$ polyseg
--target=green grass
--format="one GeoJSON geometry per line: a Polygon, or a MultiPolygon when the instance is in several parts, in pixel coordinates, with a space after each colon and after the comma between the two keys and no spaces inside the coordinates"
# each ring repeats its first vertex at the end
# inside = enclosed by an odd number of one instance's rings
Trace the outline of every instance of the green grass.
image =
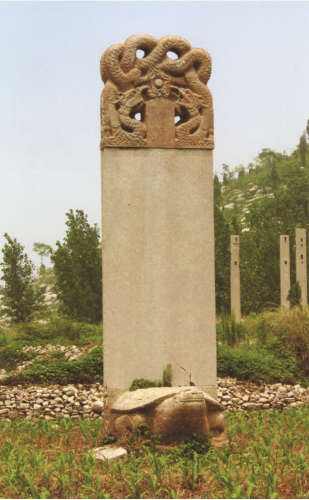
{"type": "Polygon", "coordinates": [[[222,448],[212,448],[198,435],[181,444],[166,446],[160,440],[160,436],[155,437],[137,430],[128,437],[119,440],[113,445],[124,447],[128,452],[128,456],[112,462],[96,462],[89,450],[103,445],[104,437],[102,420],[82,419],[78,420],[66,419],[56,422],[39,420],[35,423],[23,420],[0,422],[0,498],[208,498],[308,498],[309,488],[309,409],[305,407],[298,409],[289,409],[282,413],[275,411],[227,413],[229,444],[222,448]]]}

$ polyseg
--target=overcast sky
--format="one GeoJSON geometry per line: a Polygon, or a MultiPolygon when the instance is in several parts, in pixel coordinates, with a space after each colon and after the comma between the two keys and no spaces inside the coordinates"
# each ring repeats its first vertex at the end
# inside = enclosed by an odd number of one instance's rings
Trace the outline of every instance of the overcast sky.
{"type": "Polygon", "coordinates": [[[24,246],[30,258],[39,266],[39,259],[32,250],[33,242],[43,242],[55,248],[55,242],[65,237],[65,213],[72,209],[82,209],[88,214],[90,223],[100,223],[100,135],[99,102],[102,87],[99,70],[100,55],[113,43],[122,43],[132,34],[149,34],[159,38],[166,35],[178,35],[187,39],[193,47],[202,47],[211,54],[213,63],[212,75],[208,85],[213,95],[215,124],[214,171],[221,172],[222,162],[233,168],[240,164],[246,165],[264,148],[290,153],[297,145],[309,117],[309,2],[215,2],[207,1],[99,2],[4,2],[0,1],[0,249],[5,244],[5,231],[24,246]]]}

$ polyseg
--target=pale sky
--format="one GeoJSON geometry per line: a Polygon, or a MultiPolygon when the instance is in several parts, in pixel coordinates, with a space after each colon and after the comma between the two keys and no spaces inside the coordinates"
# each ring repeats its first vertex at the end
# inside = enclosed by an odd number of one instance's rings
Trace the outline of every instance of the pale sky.
{"type": "Polygon", "coordinates": [[[6,242],[2,235],[6,232],[24,246],[29,257],[39,266],[39,259],[31,248],[35,241],[48,244],[55,248],[55,242],[65,237],[65,213],[72,209],[81,209],[88,214],[90,223],[100,223],[100,135],[99,100],[103,84],[100,79],[99,64],[101,55],[111,44],[124,42],[131,34],[149,34],[158,38],[169,34],[185,37],[193,47],[202,47],[211,54],[213,63],[212,75],[208,84],[214,99],[215,134],[214,171],[221,172],[222,162],[233,168],[240,164],[246,165],[264,148],[290,153],[296,146],[309,118],[309,1],[269,2],[154,1],[38,2],[6,2],[0,1],[0,250],[6,242]]]}

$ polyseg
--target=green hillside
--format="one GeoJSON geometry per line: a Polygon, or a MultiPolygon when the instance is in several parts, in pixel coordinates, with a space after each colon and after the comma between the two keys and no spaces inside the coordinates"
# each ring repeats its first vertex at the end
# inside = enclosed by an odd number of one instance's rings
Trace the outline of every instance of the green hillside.
{"type": "Polygon", "coordinates": [[[280,299],[279,248],[279,235],[285,234],[290,236],[291,266],[291,282],[295,287],[295,227],[309,228],[309,148],[304,133],[297,148],[289,155],[265,149],[246,167],[241,165],[231,170],[228,165],[223,165],[223,174],[221,182],[216,174],[214,180],[216,259],[216,305],[218,315],[222,308],[229,312],[230,304],[230,261],[229,238],[231,234],[240,234],[240,257],[242,312],[247,315],[251,312],[257,312],[266,307],[279,304],[280,299]]]}

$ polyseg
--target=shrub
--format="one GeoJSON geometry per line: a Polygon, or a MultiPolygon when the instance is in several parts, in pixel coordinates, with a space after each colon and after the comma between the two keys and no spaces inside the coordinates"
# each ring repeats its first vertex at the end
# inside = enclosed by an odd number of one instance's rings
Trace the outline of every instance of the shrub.
{"type": "Polygon", "coordinates": [[[256,346],[245,346],[238,350],[228,346],[219,345],[217,351],[217,372],[219,377],[226,377],[228,376],[236,378],[257,381],[293,383],[297,381],[298,377],[297,370],[297,361],[291,353],[286,359],[277,357],[275,354],[266,349],[260,348],[256,346]]]}
{"type": "Polygon", "coordinates": [[[92,341],[98,341],[102,342],[103,336],[102,328],[97,325],[92,325],[84,323],[79,323],[63,318],[52,318],[47,324],[41,324],[37,322],[33,322],[19,325],[16,329],[15,341],[20,341],[25,345],[35,345],[47,343],[52,344],[65,344],[73,342],[78,345],[84,345],[88,344],[92,341]]]}
{"type": "Polygon", "coordinates": [[[163,372],[163,386],[166,387],[171,387],[172,385],[172,368],[171,364],[168,364],[163,372]]]}
{"type": "Polygon", "coordinates": [[[147,389],[153,387],[171,387],[172,385],[172,368],[171,364],[168,364],[163,372],[163,380],[151,381],[147,379],[141,378],[143,379],[135,379],[132,383],[129,390],[134,391],[140,389],[147,389]]]}
{"type": "Polygon", "coordinates": [[[223,308],[221,310],[221,323],[216,323],[216,330],[217,336],[221,341],[226,343],[231,346],[235,346],[237,344],[241,341],[245,340],[246,336],[246,332],[243,323],[235,321],[235,316],[233,312],[230,317],[226,314],[223,308]]]}
{"type": "Polygon", "coordinates": [[[288,293],[287,299],[290,303],[290,307],[300,306],[301,304],[301,294],[302,296],[301,288],[298,281],[296,281],[291,287],[288,293]]]}
{"type": "MultiPolygon", "coordinates": [[[[309,307],[295,307],[288,310],[284,309],[271,312],[267,311],[259,314],[250,314],[243,323],[246,341],[233,350],[227,338],[223,340],[223,345],[218,345],[217,361],[218,365],[218,376],[229,376],[247,379],[265,381],[276,381],[289,383],[300,382],[304,385],[308,385],[309,367],[309,307]]],[[[223,338],[222,325],[216,327],[221,341],[223,338]]]]}
{"type": "Polygon", "coordinates": [[[186,437],[180,445],[176,448],[167,449],[166,451],[168,455],[171,455],[175,460],[182,458],[182,457],[193,458],[195,457],[195,454],[200,455],[204,455],[208,454],[211,449],[211,443],[208,435],[201,435],[198,433],[194,433],[191,435],[186,437]]]}
{"type": "Polygon", "coordinates": [[[140,389],[146,389],[152,387],[158,387],[158,383],[154,381],[151,381],[147,379],[141,378],[143,379],[135,379],[132,383],[129,390],[132,392],[137,390],[140,389]]]}

